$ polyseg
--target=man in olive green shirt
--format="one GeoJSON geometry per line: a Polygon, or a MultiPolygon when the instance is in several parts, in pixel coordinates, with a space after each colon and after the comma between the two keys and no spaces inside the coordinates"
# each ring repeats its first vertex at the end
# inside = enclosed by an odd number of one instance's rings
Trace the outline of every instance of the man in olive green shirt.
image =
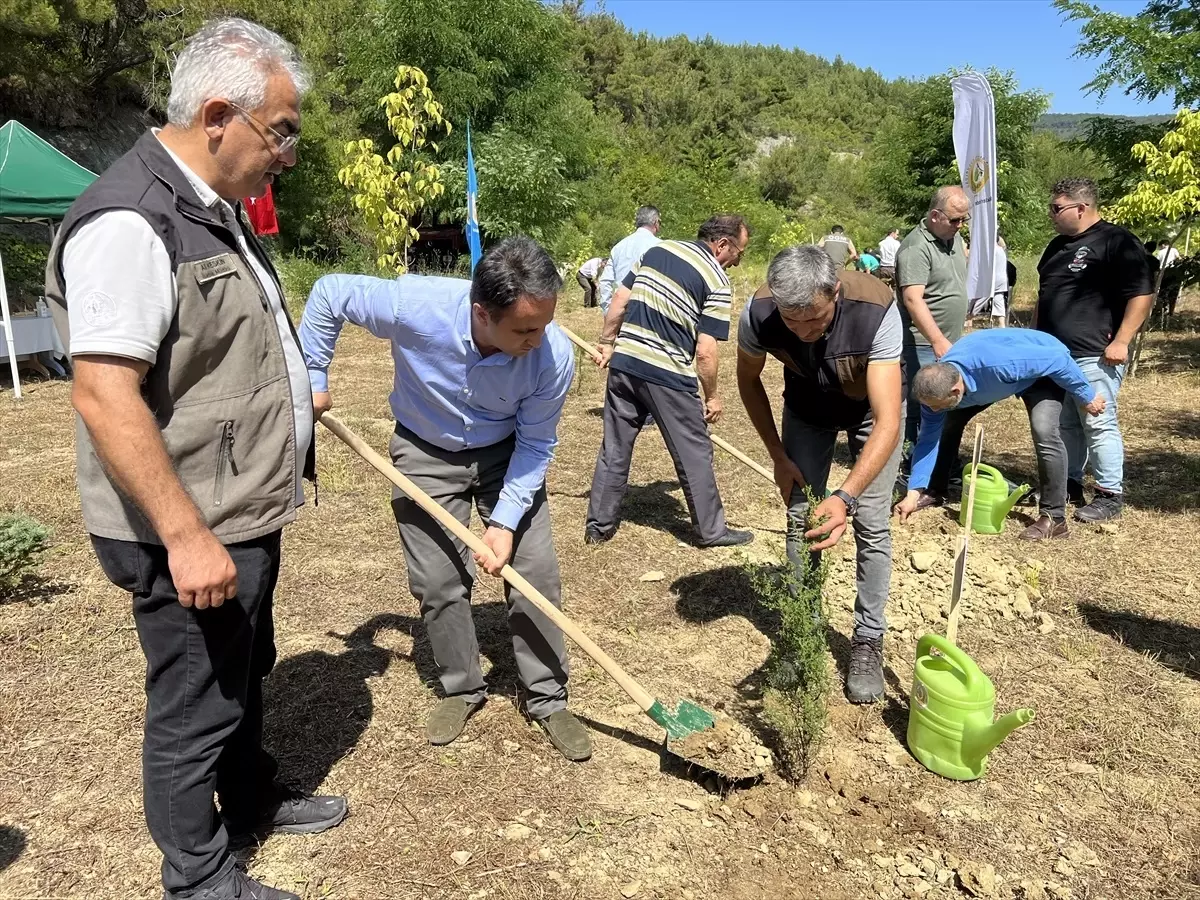
{"type": "MultiPolygon", "coordinates": [[[[959,186],[948,186],[937,189],[927,215],[908,235],[901,244],[896,256],[896,282],[901,293],[901,314],[906,326],[904,352],[907,379],[910,389],[918,369],[942,357],[962,334],[969,305],[966,287],[967,262],[965,246],[959,231],[969,218],[969,200],[959,186]]],[[[905,442],[911,446],[916,443],[920,421],[920,403],[910,395],[905,430],[905,442]]]]}

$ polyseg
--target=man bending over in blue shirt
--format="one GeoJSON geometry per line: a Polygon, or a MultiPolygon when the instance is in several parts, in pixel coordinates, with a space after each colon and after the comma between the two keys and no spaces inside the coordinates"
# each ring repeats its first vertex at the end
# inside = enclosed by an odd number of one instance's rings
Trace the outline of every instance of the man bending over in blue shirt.
{"type": "MultiPolygon", "coordinates": [[[[389,449],[396,467],[467,526],[473,501],[487,527],[483,538],[495,560],[473,559],[494,577],[509,562],[557,606],[561,589],[544,480],[557,442],[556,428],[575,370],[569,341],[552,322],[561,280],[549,255],[531,239],[519,235],[496,244],[480,261],[472,281],[411,275],[391,280],[365,276],[329,275],[316,281],[299,328],[318,416],[331,407],[327,372],[340,328],[347,320],[390,342],[396,372],[390,405],[397,422],[389,449]]],[[[419,602],[445,695],[429,716],[426,732],[433,745],[453,742],[487,696],[470,606],[475,567],[467,548],[409,499],[394,491],[393,505],[408,568],[410,589],[419,602]]],[[[526,711],[567,759],[584,760],[591,755],[591,738],[567,709],[567,659],[562,632],[518,592],[505,583],[509,622],[526,711]]]]}
{"type": "Polygon", "coordinates": [[[951,470],[956,461],[963,432],[970,420],[993,403],[1015,395],[1022,397],[1030,417],[1041,486],[1039,518],[1020,535],[1021,539],[1034,540],[1067,536],[1065,514],[1067,479],[1066,452],[1058,424],[1065,393],[1069,393],[1094,417],[1105,409],[1105,399],[1098,395],[1064,345],[1050,335],[1032,330],[1009,328],[983,330],[965,335],[936,363],[922,367],[914,379],[913,392],[922,405],[920,435],[914,453],[908,494],[895,508],[903,523],[918,510],[943,503],[951,470]]]}

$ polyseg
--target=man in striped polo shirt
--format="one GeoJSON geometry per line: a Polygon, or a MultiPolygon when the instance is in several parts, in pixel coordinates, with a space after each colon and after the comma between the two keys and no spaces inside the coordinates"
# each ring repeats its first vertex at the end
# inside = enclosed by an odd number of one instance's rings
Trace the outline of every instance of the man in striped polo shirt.
{"type": "Polygon", "coordinates": [[[604,436],[594,472],[585,532],[585,543],[609,541],[619,525],[619,507],[626,489],[635,440],[651,414],[657,423],[671,454],[700,546],[729,546],[751,542],[753,533],[728,529],[712,466],[712,445],[705,425],[718,422],[723,408],[717,389],[718,364],[717,341],[728,340],[732,291],[725,270],[739,264],[750,236],[745,220],[739,215],[716,215],[702,225],[695,241],[666,241],[648,249],[617,291],[606,316],[601,342],[602,366],[609,368],[604,411],[604,436]]]}

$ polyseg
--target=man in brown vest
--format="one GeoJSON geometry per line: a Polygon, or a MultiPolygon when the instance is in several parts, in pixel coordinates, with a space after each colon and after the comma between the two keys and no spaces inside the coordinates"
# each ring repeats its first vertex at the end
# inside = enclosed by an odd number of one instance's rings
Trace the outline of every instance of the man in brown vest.
{"type": "Polygon", "coordinates": [[[260,885],[237,866],[228,845],[268,831],[314,833],[338,824],[348,812],[343,797],[310,797],[275,781],[276,764],[263,748],[263,680],[276,661],[271,607],[280,564],[281,531],[304,500],[301,476],[315,477],[312,399],[304,363],[272,264],[238,212],[239,198],[258,195],[296,159],[300,98],[308,80],[291,45],[265,28],[236,18],[205,25],[180,53],[173,74],[166,127],[149,131],[72,204],[48,260],[46,292],[74,362],[77,466],[84,523],[106,576],[133,596],[133,617],[147,662],[147,700],[143,750],[143,799],[149,832],[163,854],[162,878],[167,900],[299,900],[297,895],[260,885]]]}
{"type": "Polygon", "coordinates": [[[828,255],[815,245],[789,247],[772,259],[766,281],[743,310],[738,327],[737,381],[742,401],[774,464],[775,478],[788,509],[787,553],[796,566],[804,552],[817,552],[833,547],[841,538],[852,516],[857,550],[857,596],[846,692],[852,703],[870,703],[883,698],[882,642],[886,627],[884,613],[891,573],[890,504],[901,455],[900,432],[905,409],[902,322],[891,291],[874,276],[850,271],[839,272],[828,255]],[[781,438],[761,376],[768,353],[783,362],[785,386],[781,438]],[[845,431],[854,463],[841,488],[825,498],[836,437],[845,431]],[[805,533],[808,510],[804,490],[807,485],[821,501],[811,514],[820,524],[805,533]]]}

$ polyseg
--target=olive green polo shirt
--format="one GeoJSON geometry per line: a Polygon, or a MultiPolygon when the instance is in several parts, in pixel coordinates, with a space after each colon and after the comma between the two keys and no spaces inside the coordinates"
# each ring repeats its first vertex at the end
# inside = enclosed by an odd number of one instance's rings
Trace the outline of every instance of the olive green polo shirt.
{"type": "MultiPolygon", "coordinates": [[[[960,234],[955,234],[952,242],[941,241],[927,228],[927,220],[923,219],[903,240],[896,256],[897,283],[901,289],[911,285],[924,285],[924,300],[943,335],[953,343],[962,335],[969,305],[966,286],[967,276],[967,261],[964,244],[960,234]]],[[[916,344],[929,346],[929,342],[912,321],[905,306],[901,302],[901,312],[912,339],[916,344]]]]}

